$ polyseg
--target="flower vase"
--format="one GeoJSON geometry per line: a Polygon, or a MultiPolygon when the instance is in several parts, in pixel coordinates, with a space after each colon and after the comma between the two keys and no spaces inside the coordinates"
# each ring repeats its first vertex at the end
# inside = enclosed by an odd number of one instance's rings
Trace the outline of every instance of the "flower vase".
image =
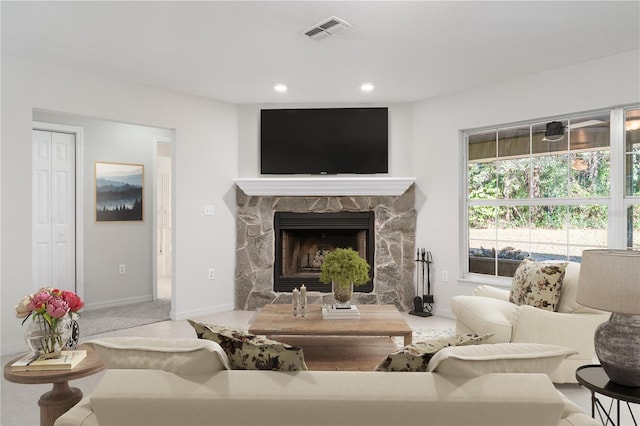
{"type": "Polygon", "coordinates": [[[60,355],[71,335],[71,328],[72,324],[70,319],[67,315],[59,319],[54,319],[50,324],[42,315],[38,315],[33,318],[26,321],[28,324],[25,330],[25,341],[30,351],[39,353],[46,358],[53,358],[60,355]]]}
{"type": "Polygon", "coordinates": [[[334,296],[335,302],[334,307],[343,309],[350,308],[354,285],[353,282],[345,286],[335,282],[336,281],[332,281],[332,291],[334,296]]]}

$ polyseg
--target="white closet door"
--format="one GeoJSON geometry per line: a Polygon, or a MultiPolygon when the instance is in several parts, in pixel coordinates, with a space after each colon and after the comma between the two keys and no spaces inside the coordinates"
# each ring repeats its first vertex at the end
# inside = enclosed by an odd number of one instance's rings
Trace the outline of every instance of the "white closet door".
{"type": "Polygon", "coordinates": [[[33,147],[33,183],[32,194],[33,210],[32,214],[33,226],[33,285],[36,289],[45,286],[49,286],[76,291],[75,242],[75,136],[71,134],[34,130],[32,135],[33,147]]]}

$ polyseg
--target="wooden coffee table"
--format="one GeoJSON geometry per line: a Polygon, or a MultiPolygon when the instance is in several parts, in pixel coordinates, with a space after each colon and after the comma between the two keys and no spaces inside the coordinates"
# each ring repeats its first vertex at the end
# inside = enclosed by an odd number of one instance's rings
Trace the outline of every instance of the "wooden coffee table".
{"type": "Polygon", "coordinates": [[[264,306],[250,326],[248,331],[253,334],[264,335],[332,336],[403,336],[405,346],[412,343],[412,330],[394,305],[356,305],[361,315],[356,319],[322,319],[321,305],[309,305],[306,317],[293,316],[291,304],[272,304],[264,306]]]}

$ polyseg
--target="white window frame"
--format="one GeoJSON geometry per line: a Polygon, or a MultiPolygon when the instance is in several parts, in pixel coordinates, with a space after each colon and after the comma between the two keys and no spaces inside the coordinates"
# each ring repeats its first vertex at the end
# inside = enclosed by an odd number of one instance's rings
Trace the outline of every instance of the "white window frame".
{"type": "Polygon", "coordinates": [[[617,118],[619,121],[618,130],[621,141],[621,151],[620,160],[621,164],[620,166],[623,170],[621,178],[621,212],[623,219],[621,225],[623,234],[621,247],[626,248],[627,240],[627,209],[631,206],[640,206],[640,196],[627,196],[625,192],[625,176],[624,172],[625,150],[624,142],[625,134],[625,120],[627,111],[640,109],[640,105],[636,105],[626,106],[620,109],[620,113],[617,118]]]}
{"type": "Polygon", "coordinates": [[[629,197],[625,196],[624,132],[625,114],[627,110],[640,108],[640,105],[626,105],[562,115],[470,129],[464,129],[459,132],[461,151],[462,153],[460,167],[461,176],[459,192],[460,232],[461,240],[459,258],[460,281],[503,286],[510,286],[512,279],[508,277],[504,277],[474,273],[469,273],[469,240],[468,207],[473,206],[507,206],[520,205],[525,206],[548,205],[551,199],[554,205],[565,206],[606,204],[608,210],[607,233],[607,244],[609,248],[626,248],[626,220],[627,208],[631,205],[640,205],[640,196],[629,197]],[[610,191],[608,197],[574,198],[542,198],[475,200],[468,200],[468,138],[470,134],[513,127],[529,125],[534,123],[565,120],[584,116],[609,113],[610,117],[610,191]]]}

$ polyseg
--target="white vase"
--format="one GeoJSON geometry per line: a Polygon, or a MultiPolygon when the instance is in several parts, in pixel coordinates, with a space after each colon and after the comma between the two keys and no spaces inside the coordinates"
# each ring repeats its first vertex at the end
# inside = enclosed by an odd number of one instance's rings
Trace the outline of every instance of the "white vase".
{"type": "Polygon", "coordinates": [[[334,306],[338,308],[349,308],[353,293],[353,289],[354,285],[353,282],[346,286],[341,285],[335,282],[332,282],[332,291],[334,296],[335,302],[334,306]]]}

